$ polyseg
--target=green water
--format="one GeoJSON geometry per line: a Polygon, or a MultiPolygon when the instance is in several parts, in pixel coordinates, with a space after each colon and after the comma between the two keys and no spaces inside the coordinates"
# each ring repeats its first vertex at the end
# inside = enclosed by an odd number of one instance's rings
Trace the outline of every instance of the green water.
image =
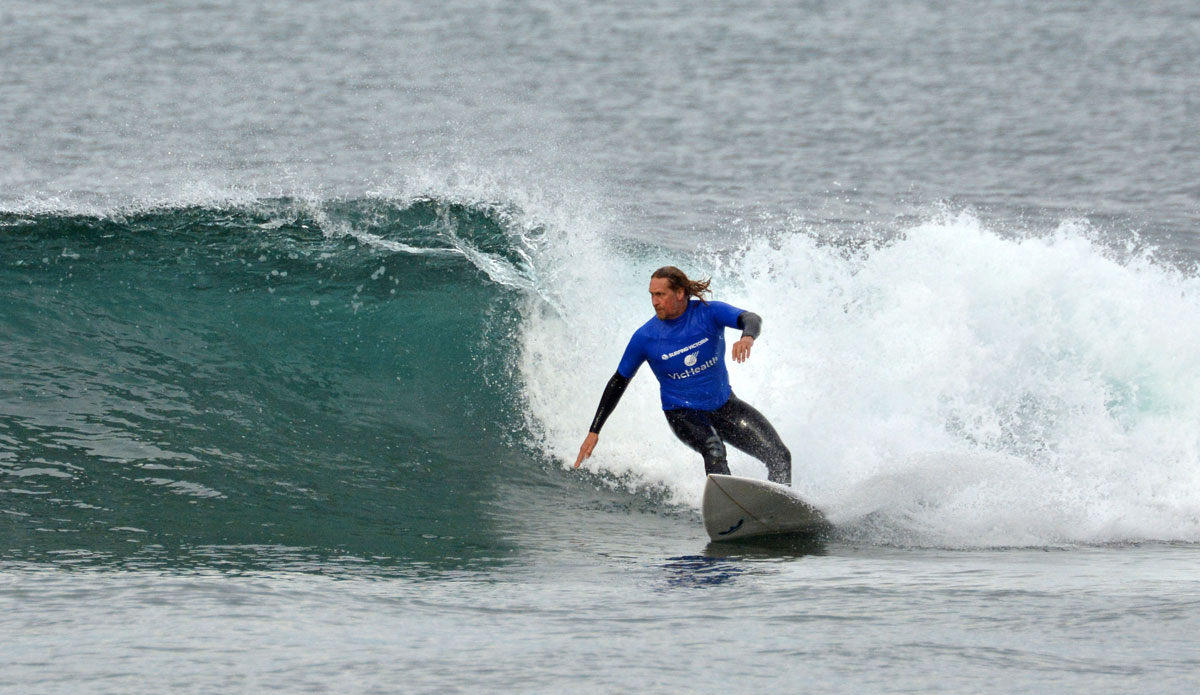
{"type": "Polygon", "coordinates": [[[486,507],[497,479],[526,475],[532,464],[511,433],[518,385],[508,372],[510,335],[517,326],[520,291],[494,282],[457,252],[450,228],[493,237],[471,251],[499,256],[506,252],[504,223],[487,212],[431,202],[341,201],[317,211],[323,225],[294,201],[281,200],[241,209],[167,209],[118,216],[6,215],[2,286],[6,338],[0,348],[0,463],[8,475],[3,504],[13,527],[3,554],[10,559],[51,559],[70,550],[107,563],[221,563],[236,555],[251,565],[302,562],[307,558],[453,566],[502,558],[508,546],[490,533],[486,507]],[[391,242],[413,245],[409,252],[391,252],[330,230],[363,222],[391,242]]]}

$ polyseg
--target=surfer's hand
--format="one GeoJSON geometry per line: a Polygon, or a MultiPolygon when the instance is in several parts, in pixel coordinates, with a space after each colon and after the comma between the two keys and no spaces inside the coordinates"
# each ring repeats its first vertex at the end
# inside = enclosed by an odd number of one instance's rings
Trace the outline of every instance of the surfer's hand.
{"type": "Polygon", "coordinates": [[[734,361],[740,363],[744,362],[749,358],[752,346],[754,342],[754,338],[748,336],[744,336],[734,343],[732,347],[732,357],[734,361]]]}
{"type": "Polygon", "coordinates": [[[575,462],[573,467],[578,468],[585,458],[589,458],[598,441],[598,434],[593,432],[589,432],[580,448],[577,460],[575,462]]]}

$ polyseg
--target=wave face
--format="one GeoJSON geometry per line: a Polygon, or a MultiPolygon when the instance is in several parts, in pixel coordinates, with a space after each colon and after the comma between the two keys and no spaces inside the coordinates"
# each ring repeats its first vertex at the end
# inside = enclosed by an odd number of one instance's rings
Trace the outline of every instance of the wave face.
{"type": "Polygon", "coordinates": [[[309,552],[402,561],[478,560],[504,552],[503,543],[490,537],[480,505],[492,498],[495,476],[513,462],[502,439],[520,420],[506,346],[519,328],[518,297],[532,291],[522,257],[522,233],[504,209],[423,199],[411,201],[355,200],[314,203],[281,198],[226,207],[181,207],[108,214],[10,213],[0,216],[4,339],[0,344],[0,467],[6,486],[0,504],[13,527],[8,553],[21,558],[58,553],[153,560],[161,554],[180,554],[215,561],[244,549],[302,563],[309,552]]]}
{"type": "MultiPolygon", "coordinates": [[[[0,212],[0,469],[7,558],[80,562],[328,565],[339,558],[350,564],[456,567],[499,561],[521,544],[519,532],[497,520],[497,508],[533,504],[547,482],[586,496],[590,488],[565,475],[603,387],[634,328],[650,316],[645,278],[667,262],[713,278],[716,298],[762,313],[766,326],[750,363],[730,366],[734,390],[769,416],[794,452],[796,488],[826,508],[854,542],[962,547],[1200,540],[1200,289],[1193,274],[1167,269],[1137,253],[1108,250],[1085,226],[1066,224],[1045,237],[1020,237],[989,230],[970,214],[939,214],[869,244],[832,242],[801,228],[749,229],[732,248],[684,253],[653,243],[605,237],[582,223],[537,223],[518,206],[426,197],[308,201],[290,198],[82,214],[49,210],[0,212]]],[[[672,438],[659,410],[656,383],[643,369],[609,423],[587,470],[616,487],[684,508],[697,506],[703,477],[699,459],[672,438]]],[[[734,451],[733,473],[762,477],[762,465],[734,451]]]]}

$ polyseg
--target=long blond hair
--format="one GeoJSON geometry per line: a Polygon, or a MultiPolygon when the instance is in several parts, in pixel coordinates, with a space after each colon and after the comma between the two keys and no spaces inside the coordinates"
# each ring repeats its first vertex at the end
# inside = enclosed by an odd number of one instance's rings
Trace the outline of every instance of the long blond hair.
{"type": "Polygon", "coordinates": [[[703,302],[707,303],[702,294],[711,294],[709,287],[711,278],[700,281],[690,280],[683,271],[674,266],[664,266],[655,271],[652,275],[652,279],[668,279],[668,285],[672,291],[682,289],[685,293],[685,298],[695,297],[703,302]]]}

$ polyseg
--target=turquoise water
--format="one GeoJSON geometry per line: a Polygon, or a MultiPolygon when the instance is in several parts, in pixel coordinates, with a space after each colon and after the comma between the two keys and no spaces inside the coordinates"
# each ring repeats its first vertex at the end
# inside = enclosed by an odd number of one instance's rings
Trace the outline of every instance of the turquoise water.
{"type": "MultiPolygon", "coordinates": [[[[1200,591],[1200,303],[1195,74],[1199,17],[1188,3],[993,3],[970,12],[923,2],[752,4],[707,9],[675,2],[492,6],[349,3],[82,6],[15,2],[0,8],[0,252],[0,632],[0,691],[11,693],[609,691],[1056,692],[1191,693],[1200,591]],[[712,279],[717,298],[762,314],[765,330],[749,363],[730,366],[734,390],[769,416],[794,453],[794,488],[827,511],[836,532],[808,544],[711,545],[698,517],[703,465],[665,427],[652,378],[638,375],[582,470],[570,468],[603,387],[633,329],[648,317],[647,275],[667,262],[712,279]]],[[[733,473],[765,478],[762,464],[734,452],[733,473]]]]}
{"type": "Polygon", "coordinates": [[[398,209],[382,201],[350,201],[307,212],[292,201],[267,201],[242,210],[182,209],[148,211],[119,219],[49,214],[7,217],[5,290],[10,331],[4,347],[4,468],[11,478],[12,557],[45,560],[76,549],[97,562],[160,566],[260,553],[302,565],[310,552],[334,562],[469,564],[504,556],[506,543],[490,539],[479,505],[495,498],[493,487],[519,459],[520,443],[507,433],[519,418],[516,387],[503,377],[511,357],[501,348],[518,325],[513,291],[495,285],[456,251],[455,243],[498,258],[517,253],[492,213],[425,201],[398,209]],[[382,244],[413,249],[396,253],[323,233],[319,217],[328,225],[379,226],[382,244]],[[437,231],[440,217],[473,227],[460,237],[437,231]]]}

